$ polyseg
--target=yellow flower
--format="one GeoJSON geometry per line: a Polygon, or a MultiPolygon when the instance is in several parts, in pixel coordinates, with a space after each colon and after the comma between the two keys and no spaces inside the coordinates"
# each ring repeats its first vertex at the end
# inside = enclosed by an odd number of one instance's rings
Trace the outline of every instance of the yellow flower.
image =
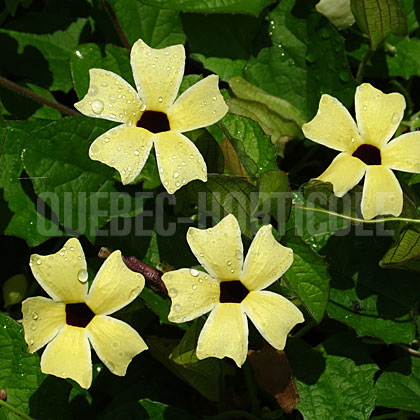
{"type": "Polygon", "coordinates": [[[354,24],[355,18],[351,10],[351,4],[350,0],[320,0],[316,6],[316,10],[320,13],[327,17],[339,30],[347,28],[354,24]]]}
{"type": "Polygon", "coordinates": [[[90,117],[101,118],[122,123],[99,137],[92,143],[89,153],[91,159],[100,161],[118,170],[123,184],[127,184],[133,181],[141,171],[154,143],[161,181],[168,192],[172,193],[193,179],[207,180],[207,169],[204,159],[195,145],[181,133],[210,125],[221,119],[226,113],[228,109],[218,88],[218,76],[210,75],[191,87],[176,99],[183,76],[185,64],[185,51],[183,45],[176,45],[161,49],[152,49],[139,39],[133,46],[131,52],[131,64],[137,92],[121,77],[111,72],[100,69],[91,69],[89,90],[85,97],[74,105],[80,112],[90,117]]]}
{"type": "Polygon", "coordinates": [[[147,348],[143,340],[135,330],[125,323],[108,315],[120,309],[135,299],[144,287],[144,277],[129,270],[122,260],[120,251],[113,252],[106,260],[98,272],[89,291],[87,281],[88,277],[86,261],[79,241],[73,238],[68,240],[63,248],[55,254],[44,256],[33,254],[30,259],[30,265],[34,276],[43,289],[53,298],[37,297],[28,298],[22,303],[23,323],[28,350],[33,353],[48,344],[41,357],[41,368],[42,372],[64,378],[72,378],[84,388],[89,388],[92,381],[92,370],[90,342],[99,357],[112,373],[121,376],[125,375],[127,367],[132,358],[147,348]]]}
{"type": "Polygon", "coordinates": [[[202,230],[190,227],[187,234],[187,240],[192,251],[207,273],[192,269],[182,269],[164,274],[163,279],[172,300],[171,310],[168,319],[173,322],[182,322],[189,321],[211,311],[199,337],[196,352],[198,359],[210,357],[222,358],[226,356],[232,358],[240,368],[247,356],[248,340],[248,327],[246,315],[250,318],[263,337],[275,348],[283,349],[289,332],[296,324],[304,321],[303,315],[298,308],[281,295],[268,291],[263,291],[286,271],[293,262],[293,251],[281,245],[273,238],[271,225],[262,227],[254,238],[244,263],[240,227],[234,215],[228,215],[213,228],[202,230]]]}
{"type": "Polygon", "coordinates": [[[405,98],[399,93],[385,94],[366,82],[357,88],[355,98],[355,107],[357,126],[349,113],[337,99],[328,95],[322,95],[317,115],[310,122],[303,125],[302,129],[306,137],[318,143],[341,152],[333,161],[326,171],[316,179],[332,183],[335,195],[341,197],[356,185],[366,175],[363,188],[361,207],[363,218],[368,220],[380,215],[390,214],[396,216],[400,216],[403,205],[403,195],[401,187],[391,169],[420,173],[420,132],[415,132],[404,134],[393,140],[389,141],[397,129],[404,115],[405,105],[405,98]]]}

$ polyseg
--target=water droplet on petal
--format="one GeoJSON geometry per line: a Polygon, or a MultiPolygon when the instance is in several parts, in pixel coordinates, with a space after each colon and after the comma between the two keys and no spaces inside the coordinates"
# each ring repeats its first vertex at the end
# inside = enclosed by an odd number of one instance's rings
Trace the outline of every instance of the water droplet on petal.
{"type": "Polygon", "coordinates": [[[139,287],[134,288],[131,292],[130,291],[129,297],[132,299],[136,298],[140,292],[141,290],[141,288],[139,287]]]}
{"type": "Polygon", "coordinates": [[[39,318],[37,313],[35,312],[33,312],[32,316],[33,320],[37,320],[39,318]]]}
{"type": "Polygon", "coordinates": [[[179,173],[178,172],[174,172],[173,174],[173,178],[175,178],[175,179],[179,177],[179,173]]]}
{"type": "Polygon", "coordinates": [[[168,292],[169,296],[172,298],[176,297],[178,294],[178,293],[177,289],[173,288],[170,288],[168,292]]]}
{"type": "Polygon", "coordinates": [[[176,304],[173,306],[173,310],[176,312],[179,312],[181,310],[181,306],[180,304],[176,304]]]}
{"type": "Polygon", "coordinates": [[[398,123],[399,117],[400,116],[396,113],[393,113],[391,120],[392,123],[394,124],[398,123]]]}
{"type": "Polygon", "coordinates": [[[104,106],[104,103],[100,100],[95,100],[94,102],[93,100],[91,107],[92,107],[92,111],[96,114],[100,114],[103,110],[104,106]]]}
{"type": "Polygon", "coordinates": [[[88,279],[88,272],[86,270],[82,269],[78,271],[78,280],[83,283],[85,283],[88,279]]]}
{"type": "Polygon", "coordinates": [[[199,275],[199,271],[195,269],[190,269],[189,271],[191,276],[196,277],[199,275]]]}
{"type": "Polygon", "coordinates": [[[114,349],[118,348],[120,345],[121,344],[117,341],[113,341],[112,344],[111,344],[114,349]]]}
{"type": "Polygon", "coordinates": [[[163,101],[163,97],[160,96],[158,99],[159,103],[162,103],[163,101]]]}
{"type": "Polygon", "coordinates": [[[195,283],[193,286],[192,284],[192,289],[195,290],[197,289],[197,285],[195,283]]]}
{"type": "Polygon", "coordinates": [[[232,262],[231,260],[228,260],[227,263],[228,266],[231,266],[232,262]]]}
{"type": "Polygon", "coordinates": [[[365,106],[367,105],[363,106],[363,110],[366,111],[367,111],[367,106],[365,106]]]}

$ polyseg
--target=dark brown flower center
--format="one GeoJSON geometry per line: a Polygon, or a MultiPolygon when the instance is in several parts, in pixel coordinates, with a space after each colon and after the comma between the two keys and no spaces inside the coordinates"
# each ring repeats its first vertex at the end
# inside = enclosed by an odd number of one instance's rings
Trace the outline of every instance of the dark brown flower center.
{"type": "Polygon", "coordinates": [[[224,281],[220,283],[220,297],[219,299],[220,303],[241,303],[249,293],[248,289],[239,281],[224,281]]]}
{"type": "Polygon", "coordinates": [[[368,165],[380,165],[381,163],[381,154],[380,150],[376,147],[372,145],[368,144],[362,144],[353,152],[352,156],[353,156],[359,159],[363,162],[368,165]]]}
{"type": "Polygon", "coordinates": [[[145,111],[137,123],[137,127],[144,128],[153,133],[158,133],[168,131],[170,130],[170,126],[169,121],[166,114],[162,112],[156,111],[145,111]]]}
{"type": "Polygon", "coordinates": [[[66,304],[65,310],[66,314],[66,324],[72,326],[84,328],[88,325],[95,315],[93,311],[84,303],[73,303],[71,304],[66,304]]]}

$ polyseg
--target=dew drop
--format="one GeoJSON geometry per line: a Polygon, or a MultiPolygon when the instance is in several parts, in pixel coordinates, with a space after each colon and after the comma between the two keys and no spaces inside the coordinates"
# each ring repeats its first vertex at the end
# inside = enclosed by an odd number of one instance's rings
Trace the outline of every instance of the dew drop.
{"type": "Polygon", "coordinates": [[[242,258],[242,252],[240,250],[236,250],[235,255],[236,259],[241,260],[242,258]]]}
{"type": "Polygon", "coordinates": [[[159,103],[162,103],[163,101],[163,97],[160,96],[158,99],[159,103]]]}
{"type": "Polygon", "coordinates": [[[367,106],[365,106],[367,105],[363,106],[363,110],[366,111],[367,111],[367,106]]]}
{"type": "Polygon", "coordinates": [[[213,101],[217,101],[217,99],[215,95],[212,99],[213,101]]]}
{"type": "Polygon", "coordinates": [[[135,150],[134,153],[135,156],[138,156],[140,152],[138,151],[140,150],[135,150]]]}
{"type": "Polygon", "coordinates": [[[177,296],[178,294],[178,293],[177,289],[173,288],[170,288],[168,292],[170,297],[173,298],[177,296]]]}
{"type": "Polygon", "coordinates": [[[41,265],[42,263],[42,261],[39,257],[35,259],[37,260],[35,261],[37,265],[41,265]]]}
{"type": "Polygon", "coordinates": [[[114,349],[117,349],[120,345],[121,344],[117,341],[113,341],[112,344],[111,344],[114,349]]]}
{"type": "Polygon", "coordinates": [[[33,312],[32,316],[33,320],[37,320],[39,318],[37,313],[35,312],[33,312]]]}
{"type": "Polygon", "coordinates": [[[176,312],[179,312],[181,310],[181,306],[180,304],[176,304],[173,306],[173,310],[176,312]]]}
{"type": "Polygon", "coordinates": [[[94,102],[93,100],[91,107],[92,107],[92,111],[96,114],[100,114],[103,110],[104,106],[104,103],[100,100],[95,100],[94,102]]]}
{"type": "Polygon", "coordinates": [[[144,104],[142,104],[140,108],[141,111],[145,111],[146,109],[146,105],[144,104]]]}
{"type": "Polygon", "coordinates": [[[191,276],[196,277],[199,275],[199,271],[195,269],[190,269],[189,271],[191,276]]]}
{"type": "Polygon", "coordinates": [[[173,174],[173,178],[175,178],[175,179],[179,177],[179,173],[178,172],[174,172],[173,174]]]}
{"type": "Polygon", "coordinates": [[[391,121],[394,125],[395,124],[397,123],[399,119],[399,115],[396,113],[395,112],[392,116],[391,121]]]}
{"type": "Polygon", "coordinates": [[[139,287],[137,287],[132,290],[131,291],[129,295],[129,297],[133,299],[137,297],[141,290],[141,288],[139,287]]]}
{"type": "Polygon", "coordinates": [[[231,260],[228,260],[227,263],[228,266],[231,266],[232,262],[231,260]]]}
{"type": "Polygon", "coordinates": [[[195,283],[193,286],[192,284],[192,289],[195,290],[197,289],[197,285],[195,283]]]}
{"type": "Polygon", "coordinates": [[[33,325],[30,326],[32,327],[30,327],[32,331],[35,331],[36,329],[37,328],[33,325]]]}
{"type": "Polygon", "coordinates": [[[78,280],[83,283],[85,283],[88,279],[88,272],[86,270],[82,269],[78,271],[78,280]]]}

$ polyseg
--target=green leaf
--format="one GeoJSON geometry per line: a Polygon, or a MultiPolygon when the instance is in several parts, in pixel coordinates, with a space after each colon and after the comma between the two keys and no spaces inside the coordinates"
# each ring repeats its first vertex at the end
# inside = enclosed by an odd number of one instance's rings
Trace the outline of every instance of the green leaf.
{"type": "Polygon", "coordinates": [[[196,202],[198,209],[198,224],[202,227],[206,227],[207,217],[212,217],[212,226],[229,214],[233,214],[238,220],[242,234],[248,238],[251,238],[252,220],[251,215],[258,198],[256,187],[241,178],[219,175],[209,175],[206,183],[199,181],[193,181],[188,186],[188,192],[192,201],[196,202]]]}
{"type": "Polygon", "coordinates": [[[247,13],[253,15],[258,15],[262,9],[271,4],[271,0],[207,0],[205,1],[197,0],[142,0],[142,2],[159,8],[179,10],[185,12],[219,13],[247,13]]]}
{"type": "Polygon", "coordinates": [[[71,79],[68,64],[69,58],[78,44],[83,29],[87,23],[87,19],[80,18],[68,26],[65,31],[59,30],[52,33],[41,34],[20,32],[6,29],[0,29],[0,37],[2,44],[6,46],[3,53],[0,65],[0,73],[11,73],[23,78],[29,79],[36,84],[51,90],[60,90],[67,92],[72,88],[71,79]],[[27,63],[31,63],[30,67],[27,63]]]}
{"type": "MultiPolygon", "coordinates": [[[[25,351],[27,347],[23,337],[23,328],[12,319],[0,313],[0,389],[7,389],[7,402],[20,411],[29,415],[29,405],[32,394],[38,389],[45,377],[40,370],[40,359],[38,354],[30,354],[25,351]]],[[[5,408],[0,408],[0,413],[5,414],[6,418],[11,420],[19,419],[19,417],[9,411],[4,412],[5,408]]]]}
{"type": "Polygon", "coordinates": [[[397,0],[351,0],[351,8],[357,23],[361,30],[369,37],[371,49],[375,51],[389,33],[403,36],[407,34],[407,21],[399,5],[397,0]]]}
{"type": "Polygon", "coordinates": [[[386,56],[386,60],[389,76],[398,76],[407,79],[413,76],[420,76],[420,40],[417,38],[409,38],[407,37],[401,38],[394,36],[389,36],[387,39],[387,48],[389,52],[386,56]]]}
{"type": "Polygon", "coordinates": [[[218,75],[222,81],[228,82],[229,79],[235,76],[243,76],[243,70],[248,60],[240,59],[233,60],[229,58],[211,57],[206,57],[202,54],[194,53],[196,54],[191,54],[191,58],[201,63],[204,68],[218,75]]]}
{"type": "Polygon", "coordinates": [[[171,45],[180,44],[184,44],[186,38],[182,28],[181,20],[178,12],[171,10],[149,6],[137,0],[110,0],[109,2],[115,14],[122,29],[130,44],[134,44],[138,39],[142,39],[146,43],[153,48],[163,48],[171,45]]]}
{"type": "Polygon", "coordinates": [[[77,50],[73,51],[70,62],[73,84],[79,99],[82,99],[88,90],[89,84],[89,69],[94,68],[98,68],[111,71],[119,75],[133,86],[135,86],[130,63],[129,50],[109,44],[105,45],[104,49],[95,44],[83,44],[78,46],[77,50]]]}
{"type": "MultiPolygon", "coordinates": [[[[374,384],[373,377],[377,369],[376,365],[365,360],[361,361],[357,360],[357,352],[360,351],[359,346],[353,344],[355,354],[348,355],[345,350],[338,349],[325,342],[314,349],[302,341],[294,339],[288,340],[286,351],[295,379],[300,397],[300,401],[296,407],[306,420],[332,419],[337,420],[368,420],[375,405],[374,384]]],[[[337,344],[343,339],[342,335],[334,338],[337,344]]],[[[347,346],[351,345],[347,341],[347,346]]]]}
{"type": "Polygon", "coordinates": [[[22,156],[25,169],[32,179],[35,191],[50,207],[57,216],[60,223],[65,227],[67,232],[71,233],[75,231],[84,234],[91,239],[97,234],[97,230],[113,217],[125,215],[129,216],[130,211],[137,213],[135,207],[138,203],[142,206],[142,200],[132,200],[131,196],[117,191],[115,187],[114,174],[114,169],[89,158],[88,150],[94,139],[112,127],[110,122],[83,117],[73,117],[62,119],[32,133],[25,143],[25,150],[22,156]],[[130,210],[123,209],[128,206],[130,210]]]}
{"type": "Polygon", "coordinates": [[[278,97],[269,94],[258,88],[240,77],[232,77],[229,81],[229,85],[236,97],[246,100],[255,102],[266,105],[267,108],[282,118],[286,120],[294,121],[299,127],[304,123],[304,119],[300,111],[287,101],[278,97]]]}
{"type": "Polygon", "coordinates": [[[376,391],[377,405],[404,410],[411,410],[420,413],[420,362],[419,358],[406,356],[393,361],[381,375],[376,383],[375,389],[376,391]]]}
{"type": "Polygon", "coordinates": [[[328,303],[329,295],[329,277],[326,264],[323,257],[314,252],[302,239],[289,232],[285,239],[284,245],[293,249],[294,258],[293,263],[285,274],[286,279],[314,319],[319,323],[322,319],[328,303]]]}
{"type": "Polygon", "coordinates": [[[267,171],[277,169],[276,158],[276,150],[269,137],[264,134],[260,126],[255,122],[247,118],[231,114],[227,114],[219,123],[219,127],[215,125],[207,128],[220,144],[227,137],[234,148],[247,172],[251,176],[257,177],[267,171]]]}
{"type": "Polygon", "coordinates": [[[380,261],[380,266],[384,268],[396,268],[420,271],[420,234],[415,227],[409,226],[402,232],[397,240],[386,253],[380,261]]]}
{"type": "Polygon", "coordinates": [[[25,151],[25,139],[37,130],[49,125],[50,121],[34,120],[35,121],[17,122],[9,122],[7,126],[0,128],[0,132],[3,146],[0,157],[0,186],[3,190],[3,196],[13,214],[5,229],[5,234],[18,236],[26,240],[29,246],[35,246],[43,242],[53,236],[62,236],[63,232],[52,222],[37,211],[36,203],[26,194],[28,187],[31,188],[31,180],[23,171],[22,156],[25,151]]]}
{"type": "MultiPolygon", "coordinates": [[[[61,118],[61,114],[58,110],[46,105],[43,105],[26,97],[18,95],[16,93],[1,87],[0,92],[1,99],[0,110],[2,107],[2,114],[7,118],[20,120],[37,118],[44,119],[48,119],[52,120],[61,118]]],[[[50,100],[56,102],[54,97],[50,91],[30,83],[28,83],[23,85],[42,97],[50,100]]]]}
{"type": "Polygon", "coordinates": [[[297,0],[282,0],[278,6],[269,14],[272,47],[262,49],[256,58],[251,58],[244,72],[247,80],[269,94],[283,99],[299,110],[305,120],[310,120],[316,111],[321,94],[328,93],[339,99],[347,107],[353,102],[355,84],[346,59],[343,38],[320,14],[315,12],[310,3],[298,4],[297,0]],[[299,14],[295,13],[295,8],[299,8],[299,14]]]}
{"type": "Polygon", "coordinates": [[[258,200],[258,205],[254,208],[254,212],[257,216],[264,215],[268,215],[274,218],[280,225],[287,222],[290,215],[291,207],[292,203],[289,182],[286,174],[279,170],[272,170],[264,173],[259,177],[257,182],[259,195],[258,200]]]}
{"type": "Polygon", "coordinates": [[[420,286],[417,276],[407,272],[403,277],[397,270],[382,270],[377,263],[388,245],[384,237],[384,231],[379,230],[376,234],[370,229],[360,225],[344,236],[332,236],[320,252],[326,257],[331,279],[330,298],[327,310],[330,317],[338,320],[355,329],[356,333],[360,336],[366,335],[376,337],[388,343],[402,342],[409,343],[415,338],[415,327],[412,314],[417,304],[417,297],[420,292],[420,286]]]}
{"type": "Polygon", "coordinates": [[[208,173],[223,173],[224,169],[224,159],[222,151],[219,145],[212,135],[206,130],[202,130],[201,132],[195,141],[195,144],[206,161],[208,173]]]}

